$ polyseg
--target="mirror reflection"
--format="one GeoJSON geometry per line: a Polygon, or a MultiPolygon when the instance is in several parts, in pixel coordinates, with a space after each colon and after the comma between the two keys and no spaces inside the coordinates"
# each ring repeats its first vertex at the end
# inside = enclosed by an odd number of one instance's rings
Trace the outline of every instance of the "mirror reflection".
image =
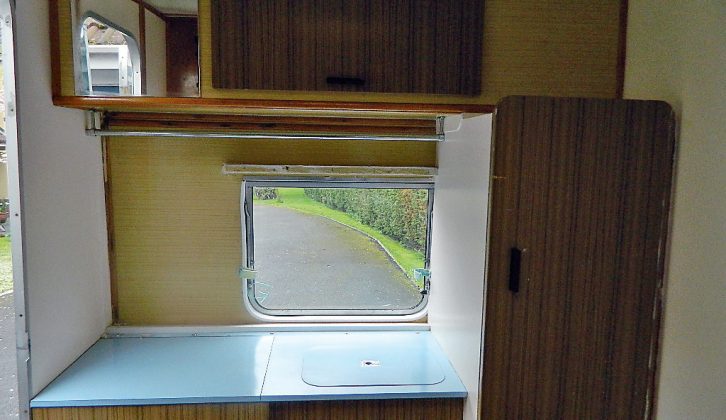
{"type": "Polygon", "coordinates": [[[198,34],[198,0],[70,0],[71,5],[74,40],[74,70],[76,94],[82,96],[171,96],[199,96],[198,34]]]}

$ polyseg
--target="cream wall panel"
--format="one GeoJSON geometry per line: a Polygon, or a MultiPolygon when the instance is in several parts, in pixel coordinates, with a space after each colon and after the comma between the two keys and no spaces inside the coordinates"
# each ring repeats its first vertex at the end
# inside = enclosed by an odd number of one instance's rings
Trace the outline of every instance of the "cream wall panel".
{"type": "Polygon", "coordinates": [[[722,1],[630,0],[625,88],[625,97],[666,100],[675,108],[680,127],[671,241],[667,277],[661,363],[657,394],[657,419],[710,419],[723,418],[726,407],[726,365],[723,359],[723,351],[726,346],[726,199],[726,85],[723,78],[726,65],[726,4],[722,1]]]}
{"type": "Polygon", "coordinates": [[[8,172],[7,164],[3,162],[0,162],[0,199],[4,199],[8,198],[8,175],[7,170],[8,172]]]}
{"type": "Polygon", "coordinates": [[[274,141],[186,139],[112,138],[108,141],[108,157],[112,208],[116,283],[119,320],[121,324],[239,324],[256,322],[243,308],[241,283],[237,276],[240,260],[240,195],[241,177],[221,174],[223,163],[370,165],[435,166],[435,143],[417,142],[295,141],[282,140],[274,141]]]}
{"type": "Polygon", "coordinates": [[[166,25],[165,21],[149,11],[145,11],[146,32],[145,30],[147,68],[146,66],[147,90],[148,96],[166,96],[167,87],[166,86],[166,25]]]}

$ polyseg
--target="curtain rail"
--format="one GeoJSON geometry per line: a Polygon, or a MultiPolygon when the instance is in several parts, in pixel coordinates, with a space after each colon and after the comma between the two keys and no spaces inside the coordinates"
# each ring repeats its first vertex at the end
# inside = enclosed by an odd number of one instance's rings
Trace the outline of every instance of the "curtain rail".
{"type": "Polygon", "coordinates": [[[231,132],[186,132],[164,131],[124,131],[91,129],[87,129],[86,134],[90,136],[144,137],[172,137],[195,138],[214,138],[237,139],[304,140],[347,140],[370,141],[406,141],[429,142],[437,142],[444,141],[446,135],[442,134],[436,134],[428,136],[380,135],[368,134],[364,135],[336,134],[315,134],[281,133],[241,132],[237,133],[231,132]]]}

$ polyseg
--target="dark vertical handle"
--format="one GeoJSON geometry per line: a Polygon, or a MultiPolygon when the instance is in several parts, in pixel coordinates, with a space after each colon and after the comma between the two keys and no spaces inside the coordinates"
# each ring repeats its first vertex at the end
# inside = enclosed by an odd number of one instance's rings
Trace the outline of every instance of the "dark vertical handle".
{"type": "Polygon", "coordinates": [[[518,293],[520,288],[521,266],[522,261],[523,251],[516,247],[512,247],[510,253],[510,261],[509,280],[508,289],[513,293],[518,293]]]}

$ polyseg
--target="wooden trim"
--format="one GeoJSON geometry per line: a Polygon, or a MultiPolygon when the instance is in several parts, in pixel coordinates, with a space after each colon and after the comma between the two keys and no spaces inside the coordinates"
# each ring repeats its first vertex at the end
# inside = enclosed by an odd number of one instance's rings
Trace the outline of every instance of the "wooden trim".
{"type": "Polygon", "coordinates": [[[351,134],[377,134],[411,136],[435,136],[437,132],[436,121],[433,117],[425,119],[402,119],[323,117],[312,116],[306,117],[239,115],[215,115],[147,113],[110,112],[105,115],[102,129],[116,131],[155,131],[160,132],[195,131],[224,133],[229,132],[305,133],[328,134],[346,133],[351,134]]]}
{"type": "Polygon", "coordinates": [[[32,412],[33,418],[39,420],[69,420],[104,419],[127,420],[137,419],[156,420],[207,420],[226,419],[249,420],[368,420],[375,419],[406,420],[411,419],[446,420],[462,419],[463,413],[463,400],[458,398],[424,399],[317,401],[282,402],[264,403],[188,404],[131,406],[66,407],[48,408],[34,408],[32,412]]]}
{"type": "Polygon", "coordinates": [[[272,100],[234,99],[196,98],[130,97],[90,97],[68,96],[53,96],[53,103],[58,106],[89,110],[163,111],[172,113],[176,112],[217,113],[236,112],[241,114],[254,113],[289,111],[337,111],[355,113],[404,113],[432,115],[470,113],[474,114],[489,113],[494,112],[495,106],[486,104],[426,104],[347,102],[272,100]]]}
{"type": "Polygon", "coordinates": [[[104,177],[104,186],[107,230],[108,251],[110,283],[110,293],[112,320],[112,324],[116,323],[118,319],[118,285],[116,271],[116,262],[114,245],[115,245],[114,239],[113,206],[112,200],[110,166],[108,163],[108,149],[107,138],[102,138],[102,153],[104,177]]]}
{"type": "Polygon", "coordinates": [[[422,399],[361,400],[272,402],[269,407],[271,420],[369,420],[373,419],[402,420],[422,419],[431,420],[446,420],[463,419],[464,400],[456,398],[446,399],[447,398],[435,399],[426,398],[422,399]]]}
{"type": "Polygon", "coordinates": [[[132,1],[139,4],[139,5],[144,7],[144,8],[157,16],[162,19],[166,21],[169,17],[166,15],[158,9],[152,6],[145,3],[145,1],[141,0],[130,0],[132,1]]]}
{"type": "Polygon", "coordinates": [[[53,97],[61,94],[61,78],[60,47],[59,21],[58,10],[59,5],[57,0],[49,0],[49,30],[51,59],[51,88],[53,97]]]}
{"type": "Polygon", "coordinates": [[[227,403],[225,404],[183,404],[161,405],[123,406],[62,407],[50,408],[32,408],[32,418],[38,420],[87,420],[104,419],[127,420],[143,419],[150,420],[208,420],[227,419],[250,420],[269,420],[269,403],[227,403]]]}
{"type": "Polygon", "coordinates": [[[138,19],[139,23],[139,47],[140,61],[141,83],[141,92],[143,96],[147,93],[147,65],[146,42],[146,35],[145,2],[142,0],[137,0],[139,13],[138,19]]]}
{"type": "Polygon", "coordinates": [[[627,37],[628,5],[628,0],[621,0],[620,17],[619,15],[620,23],[620,29],[618,43],[618,53],[616,73],[616,98],[624,98],[625,67],[626,63],[627,37]]]}

